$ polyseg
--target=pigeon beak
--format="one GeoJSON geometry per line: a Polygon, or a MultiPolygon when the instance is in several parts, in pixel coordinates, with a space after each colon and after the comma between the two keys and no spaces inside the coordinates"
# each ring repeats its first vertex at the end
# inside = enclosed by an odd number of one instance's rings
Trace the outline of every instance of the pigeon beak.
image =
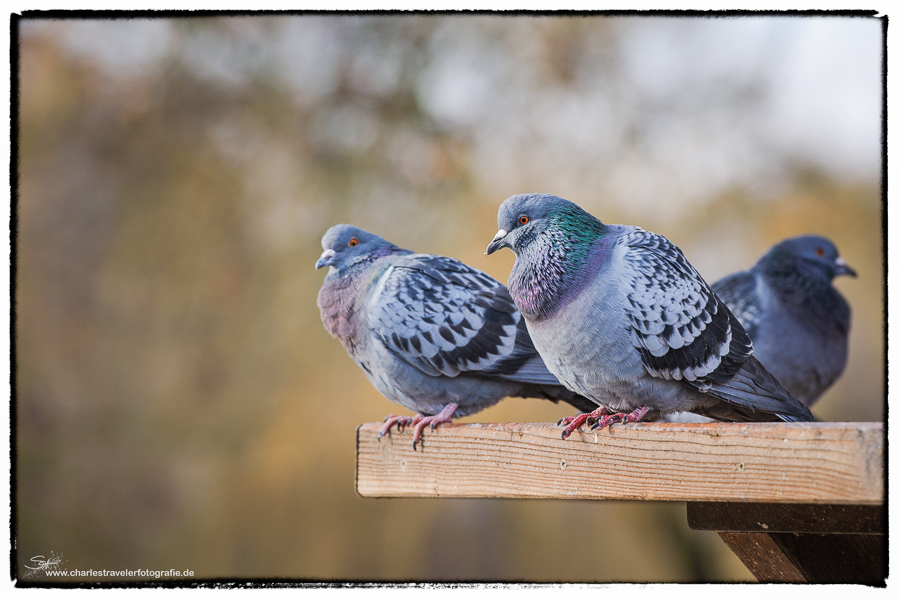
{"type": "Polygon", "coordinates": [[[504,247],[510,247],[506,240],[507,231],[500,229],[487,247],[485,255],[489,255],[500,249],[504,247]]]}
{"type": "Polygon", "coordinates": [[[326,249],[321,255],[319,259],[315,262],[315,267],[317,270],[325,266],[329,266],[332,258],[336,255],[335,250],[331,249],[326,249]]]}
{"type": "Polygon", "coordinates": [[[835,266],[835,276],[842,275],[848,275],[853,277],[857,277],[857,272],[848,265],[841,257],[837,257],[834,262],[835,266]]]}

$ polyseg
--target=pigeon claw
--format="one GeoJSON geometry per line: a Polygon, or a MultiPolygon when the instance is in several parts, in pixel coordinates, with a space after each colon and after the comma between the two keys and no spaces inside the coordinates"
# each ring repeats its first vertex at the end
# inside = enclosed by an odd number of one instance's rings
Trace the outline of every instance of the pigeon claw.
{"type": "Polygon", "coordinates": [[[391,414],[384,419],[384,424],[378,433],[377,438],[379,441],[385,434],[389,433],[391,427],[396,425],[399,432],[405,425],[412,422],[413,418],[391,414]]]}
{"type": "Polygon", "coordinates": [[[642,406],[630,413],[616,413],[605,416],[596,422],[591,426],[591,430],[596,430],[605,428],[616,422],[626,423],[631,422],[638,422],[650,409],[642,406]]]}
{"type": "Polygon", "coordinates": [[[594,420],[607,416],[608,412],[603,406],[589,413],[584,413],[574,416],[564,417],[556,424],[566,426],[562,432],[561,438],[565,439],[585,422],[590,420],[594,420]]]}
{"type": "Polygon", "coordinates": [[[439,414],[428,416],[417,415],[411,422],[415,425],[413,445],[415,451],[421,439],[423,430],[426,426],[430,425],[430,430],[434,430],[435,426],[442,423],[448,423],[452,422],[452,415],[459,406],[455,403],[448,403],[439,414]]]}
{"type": "Polygon", "coordinates": [[[592,430],[597,430],[605,428],[616,422],[620,422],[625,415],[618,413],[609,415],[595,422],[590,428],[592,430]]]}

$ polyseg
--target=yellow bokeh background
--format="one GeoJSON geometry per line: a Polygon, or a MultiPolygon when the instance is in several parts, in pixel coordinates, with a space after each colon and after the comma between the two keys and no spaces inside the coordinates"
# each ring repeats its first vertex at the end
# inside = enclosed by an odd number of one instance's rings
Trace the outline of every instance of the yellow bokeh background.
{"type": "MultiPolygon", "coordinates": [[[[507,251],[486,258],[484,248],[496,231],[496,209],[507,195],[533,191],[555,193],[580,204],[606,222],[641,225],[674,241],[709,282],[750,265],[773,244],[787,236],[815,232],[831,238],[860,277],[835,281],[854,311],[846,373],[813,410],[821,420],[882,421],[885,387],[884,261],[878,132],[861,169],[846,171],[769,134],[783,129],[775,108],[778,56],[762,56],[742,71],[745,50],[726,45],[744,31],[720,34],[724,20],[682,19],[358,15],[89,21],[19,20],[18,165],[15,312],[15,524],[19,574],[30,555],[60,553],[69,569],[192,569],[198,578],[286,578],[302,580],[607,582],[612,581],[749,581],[753,578],[715,535],[687,529],[684,504],[531,500],[364,499],[354,491],[355,428],[399,409],[377,393],[320,322],[315,298],[325,273],[313,269],[323,232],[335,223],[350,222],[416,251],[454,256],[505,281],[514,257],[507,251]],[[694,39],[696,54],[674,52],[694,39]]],[[[555,421],[571,409],[532,399],[510,399],[461,422],[555,421]]],[[[834,108],[828,119],[881,118],[879,79],[872,103],[834,108]]],[[[790,50],[811,42],[776,18],[769,35],[790,50]]],[[[859,19],[869,28],[853,39],[873,40],[880,52],[880,21],[859,19]]]]}

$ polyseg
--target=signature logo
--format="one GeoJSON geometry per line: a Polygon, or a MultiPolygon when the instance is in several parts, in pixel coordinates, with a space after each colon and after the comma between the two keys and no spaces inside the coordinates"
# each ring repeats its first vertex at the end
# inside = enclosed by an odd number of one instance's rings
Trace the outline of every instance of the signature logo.
{"type": "Polygon", "coordinates": [[[51,553],[49,558],[42,555],[34,556],[30,560],[31,565],[25,564],[25,566],[28,570],[25,574],[25,576],[33,576],[39,573],[54,570],[58,570],[58,566],[63,562],[62,556],[57,554],[51,553]]]}

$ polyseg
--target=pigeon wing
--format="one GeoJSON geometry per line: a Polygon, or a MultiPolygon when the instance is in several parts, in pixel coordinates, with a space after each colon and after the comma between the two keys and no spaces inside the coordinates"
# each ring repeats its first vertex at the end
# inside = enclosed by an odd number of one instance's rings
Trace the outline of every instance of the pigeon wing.
{"type": "MultiPolygon", "coordinates": [[[[379,280],[369,302],[368,325],[373,333],[400,359],[430,376],[455,376],[465,372],[475,372],[517,380],[516,374],[536,352],[528,337],[523,320],[504,286],[488,275],[451,258],[415,253],[397,260],[379,280]]],[[[544,373],[519,373],[531,382],[558,384],[557,380],[544,370],[544,373]]]]}
{"type": "Polygon", "coordinates": [[[663,237],[637,228],[622,238],[629,248],[625,258],[632,278],[626,308],[631,326],[631,339],[649,373],[659,378],[681,380],[701,390],[709,389],[710,384],[726,382],[734,376],[752,352],[752,343],[742,327],[676,246],[663,237]]]}
{"type": "Polygon", "coordinates": [[[628,294],[632,341],[649,373],[660,378],[680,380],[731,405],[731,420],[757,420],[775,418],[791,421],[812,419],[810,412],[781,386],[778,382],[752,355],[752,342],[741,324],[676,247],[662,236],[638,229],[624,237],[631,249],[625,256],[633,274],[632,291],[628,294]]]}

